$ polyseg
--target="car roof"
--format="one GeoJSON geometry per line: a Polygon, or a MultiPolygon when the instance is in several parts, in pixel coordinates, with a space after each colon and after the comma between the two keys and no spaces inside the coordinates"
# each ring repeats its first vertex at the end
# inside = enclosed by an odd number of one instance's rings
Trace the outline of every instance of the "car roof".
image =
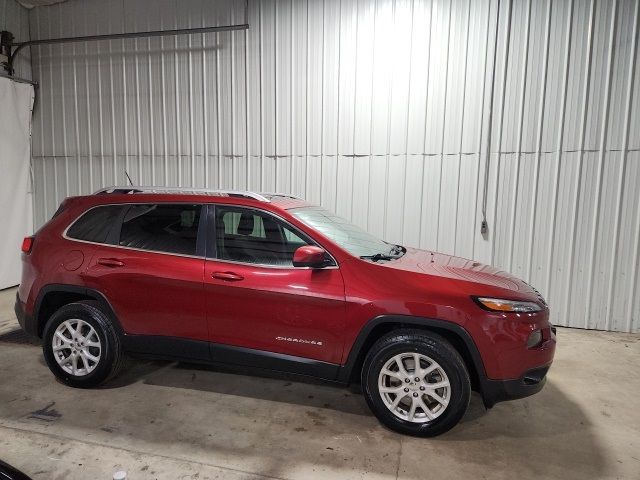
{"type": "Polygon", "coordinates": [[[95,205],[111,203],[128,203],[165,202],[169,201],[182,202],[195,201],[205,203],[219,203],[272,208],[283,210],[312,205],[304,200],[291,194],[277,193],[262,193],[249,191],[201,189],[185,187],[163,187],[155,186],[151,187],[133,186],[115,186],[101,189],[91,195],[80,197],[88,203],[95,205]]]}

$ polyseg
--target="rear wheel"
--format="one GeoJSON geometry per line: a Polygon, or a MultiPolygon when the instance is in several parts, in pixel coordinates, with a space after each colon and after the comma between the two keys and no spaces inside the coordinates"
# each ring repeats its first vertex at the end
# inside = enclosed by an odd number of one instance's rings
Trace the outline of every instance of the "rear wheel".
{"type": "Polygon", "coordinates": [[[83,301],[63,306],[52,315],[44,328],[43,349],[44,357],[50,369],[56,377],[69,386],[81,388],[95,387],[117,374],[122,366],[124,358],[120,340],[111,320],[98,301],[83,301]]]}
{"type": "Polygon", "coordinates": [[[447,431],[457,424],[464,414],[468,405],[470,396],[470,379],[463,360],[458,352],[442,337],[433,333],[416,330],[401,330],[384,336],[374,344],[365,359],[362,372],[362,385],[366,400],[373,412],[383,424],[396,431],[407,434],[424,437],[436,436],[447,431]]]}

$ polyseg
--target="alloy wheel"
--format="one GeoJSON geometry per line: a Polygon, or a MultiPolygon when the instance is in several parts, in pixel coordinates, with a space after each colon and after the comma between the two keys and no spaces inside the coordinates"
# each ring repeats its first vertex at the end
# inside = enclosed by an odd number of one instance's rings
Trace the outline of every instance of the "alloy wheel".
{"type": "Polygon", "coordinates": [[[429,357],[415,352],[407,352],[395,355],[386,362],[380,372],[378,379],[378,387],[379,393],[386,407],[398,418],[414,423],[423,423],[433,420],[443,414],[449,403],[451,392],[450,382],[443,368],[436,361],[429,357]]]}
{"type": "Polygon", "coordinates": [[[52,339],[52,349],[54,357],[59,366],[67,373],[77,377],[88,375],[96,368],[100,361],[102,351],[102,347],[100,339],[95,329],[88,323],[80,319],[68,319],[63,322],[57,327],[52,339]]]}

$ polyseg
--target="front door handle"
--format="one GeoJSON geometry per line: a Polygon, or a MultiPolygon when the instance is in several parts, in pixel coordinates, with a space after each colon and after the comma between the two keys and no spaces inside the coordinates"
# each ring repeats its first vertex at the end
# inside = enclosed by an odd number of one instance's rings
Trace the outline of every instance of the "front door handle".
{"type": "Polygon", "coordinates": [[[125,265],[122,261],[112,258],[99,258],[97,261],[98,264],[108,267],[114,268],[118,267],[122,267],[125,265]]]}
{"type": "Polygon", "coordinates": [[[210,275],[214,278],[226,281],[240,281],[244,279],[244,277],[233,272],[232,272],[226,271],[228,272],[214,272],[210,275]]]}

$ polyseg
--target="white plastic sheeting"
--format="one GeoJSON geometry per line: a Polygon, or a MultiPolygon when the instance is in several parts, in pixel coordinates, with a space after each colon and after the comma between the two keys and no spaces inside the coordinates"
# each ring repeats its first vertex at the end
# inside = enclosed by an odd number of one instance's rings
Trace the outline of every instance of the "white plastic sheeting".
{"type": "Polygon", "coordinates": [[[20,247],[24,236],[31,234],[33,227],[30,164],[31,118],[33,102],[33,87],[29,84],[16,82],[0,76],[0,223],[2,230],[0,237],[0,289],[17,285],[20,281],[21,273],[20,247]]]}
{"type": "MultiPolygon", "coordinates": [[[[562,325],[624,331],[640,330],[640,86],[637,0],[249,0],[249,31],[39,47],[33,49],[34,76],[41,82],[39,107],[34,126],[35,222],[42,225],[65,196],[90,192],[102,186],[126,182],[125,169],[140,184],[199,186],[292,192],[332,209],[390,241],[470,257],[508,270],[534,284],[550,301],[553,321],[562,325]],[[486,239],[479,233],[489,130],[491,134],[487,210],[489,229],[486,239]],[[494,116],[489,129],[490,100],[494,116]]],[[[33,9],[30,14],[31,36],[37,38],[244,23],[244,1],[174,0],[73,0],[51,7],[33,9]]]]}

